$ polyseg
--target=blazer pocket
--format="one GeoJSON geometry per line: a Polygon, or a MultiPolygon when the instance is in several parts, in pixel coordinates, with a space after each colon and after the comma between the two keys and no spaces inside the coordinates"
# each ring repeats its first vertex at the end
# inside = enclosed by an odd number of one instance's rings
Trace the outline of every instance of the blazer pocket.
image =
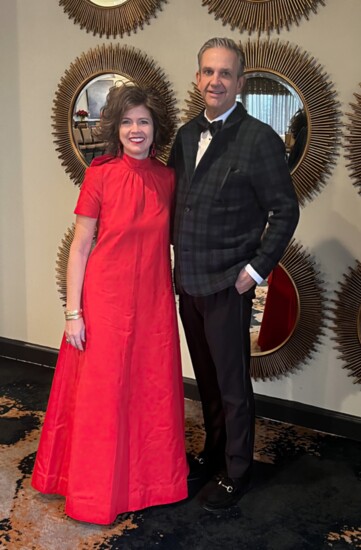
{"type": "Polygon", "coordinates": [[[220,187],[220,191],[222,190],[227,181],[228,177],[234,174],[239,174],[241,170],[230,167],[229,167],[221,183],[220,187]]]}
{"type": "Polygon", "coordinates": [[[248,176],[243,173],[238,169],[234,169],[230,167],[227,171],[218,187],[214,196],[214,201],[217,203],[233,204],[235,206],[245,201],[250,191],[250,181],[248,176]]]}

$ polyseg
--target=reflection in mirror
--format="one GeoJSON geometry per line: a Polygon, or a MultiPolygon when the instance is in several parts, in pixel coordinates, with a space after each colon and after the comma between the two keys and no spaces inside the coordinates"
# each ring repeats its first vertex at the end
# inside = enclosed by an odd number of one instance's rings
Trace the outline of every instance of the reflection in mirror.
{"type": "Polygon", "coordinates": [[[288,133],[285,140],[286,150],[288,157],[288,166],[291,171],[296,167],[302,158],[307,144],[308,126],[307,116],[304,109],[302,108],[295,113],[291,119],[288,133]]]}
{"type": "Polygon", "coordinates": [[[112,7],[117,6],[123,4],[129,0],[91,0],[91,3],[102,7],[112,7]]]}
{"type": "Polygon", "coordinates": [[[76,100],[73,113],[72,122],[72,130],[74,143],[79,152],[88,166],[95,157],[105,154],[106,144],[97,137],[97,130],[100,120],[101,110],[105,103],[108,92],[111,87],[121,85],[125,83],[129,84],[132,82],[127,78],[118,74],[105,73],[91,80],[83,87],[76,100]]]}
{"type": "Polygon", "coordinates": [[[289,83],[277,75],[269,72],[262,71],[260,72],[250,72],[246,74],[246,84],[242,92],[240,99],[249,114],[270,125],[280,136],[285,143],[286,151],[290,170],[294,169],[302,157],[307,143],[307,116],[305,112],[301,97],[289,83]]]}
{"type": "Polygon", "coordinates": [[[251,342],[251,351],[252,355],[258,355],[262,353],[272,352],[284,345],[294,332],[299,314],[299,298],[297,290],[293,281],[289,274],[280,263],[272,272],[268,278],[269,279],[256,287],[256,296],[253,304],[251,326],[250,330],[251,342]]]}
{"type": "Polygon", "coordinates": [[[168,0],[59,0],[59,4],[73,21],[88,32],[102,36],[117,38],[117,36],[129,35],[134,32],[139,28],[143,29],[144,25],[150,23],[150,19],[156,16],[157,10],[161,9],[161,4],[168,0]]]}

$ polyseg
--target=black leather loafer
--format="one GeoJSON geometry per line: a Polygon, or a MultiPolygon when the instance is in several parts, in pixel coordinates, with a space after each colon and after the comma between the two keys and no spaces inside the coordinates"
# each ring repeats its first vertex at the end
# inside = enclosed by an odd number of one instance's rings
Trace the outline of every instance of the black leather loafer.
{"type": "Polygon", "coordinates": [[[236,504],[251,487],[251,483],[249,475],[242,478],[237,478],[233,479],[225,476],[218,475],[213,478],[203,489],[200,496],[201,505],[205,510],[215,512],[227,509],[236,504]]]}

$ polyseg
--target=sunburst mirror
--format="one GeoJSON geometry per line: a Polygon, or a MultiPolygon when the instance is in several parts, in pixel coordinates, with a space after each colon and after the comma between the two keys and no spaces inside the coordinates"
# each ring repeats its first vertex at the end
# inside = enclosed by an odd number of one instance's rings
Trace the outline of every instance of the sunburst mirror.
{"type": "Polygon", "coordinates": [[[361,94],[354,93],[355,100],[356,101],[350,104],[352,111],[347,113],[349,121],[346,125],[347,133],[345,137],[346,141],[346,151],[345,156],[348,161],[347,167],[348,167],[354,185],[361,195],[361,94]]]}
{"type": "MultiPolygon", "coordinates": [[[[56,263],[56,281],[60,298],[64,307],[66,306],[67,286],[66,278],[67,272],[67,268],[70,250],[71,245],[74,238],[75,230],[75,222],[67,230],[64,235],[58,248],[57,258],[56,263]]],[[[96,242],[96,233],[95,231],[92,244],[92,249],[96,242]]]]}
{"type": "MultiPolygon", "coordinates": [[[[76,184],[80,185],[83,179],[85,170],[93,158],[104,153],[106,145],[98,140],[96,130],[100,117],[100,111],[105,102],[109,87],[125,82],[132,83],[145,87],[154,87],[165,101],[170,130],[173,137],[177,124],[177,109],[175,105],[176,101],[169,83],[166,79],[164,72],[158,67],[155,62],[144,53],[131,47],[110,44],[101,46],[84,53],[72,63],[61,79],[54,99],[53,116],[54,140],[59,157],[65,170],[76,184]]],[[[168,157],[170,145],[160,148],[157,156],[164,163],[168,157]]]]}
{"type": "MultiPolygon", "coordinates": [[[[293,241],[288,247],[280,263],[275,269],[268,280],[268,288],[260,287],[260,293],[255,299],[252,317],[251,336],[252,353],[251,362],[251,373],[254,380],[278,378],[298,368],[308,360],[316,348],[323,332],[324,320],[323,322],[324,296],[320,276],[310,255],[305,252],[300,244],[293,241]]],[[[56,265],[56,280],[61,301],[65,307],[66,301],[66,274],[70,248],[74,235],[75,227],[74,223],[65,233],[58,250],[56,265]]],[[[93,247],[96,241],[96,236],[94,236],[93,247]]]]}
{"type": "Polygon", "coordinates": [[[258,287],[253,307],[251,330],[251,373],[254,380],[278,378],[298,368],[307,361],[315,350],[323,333],[324,321],[324,307],[325,299],[320,274],[315,266],[315,262],[299,243],[292,241],[288,247],[278,266],[274,269],[268,280],[268,287],[265,291],[265,285],[258,287]]]}
{"type": "Polygon", "coordinates": [[[58,249],[56,264],[56,281],[62,304],[65,308],[66,303],[67,287],[66,279],[67,271],[67,267],[71,245],[74,238],[75,230],[75,223],[69,228],[68,228],[63,237],[60,245],[58,249]]]}
{"type": "Polygon", "coordinates": [[[135,31],[139,28],[143,28],[144,24],[149,24],[151,17],[156,16],[157,10],[161,9],[162,5],[167,0],[59,0],[59,4],[73,21],[88,31],[101,36],[106,35],[107,38],[128,35],[135,31]]]}
{"type": "Polygon", "coordinates": [[[349,371],[349,376],[353,378],[354,382],[361,384],[361,263],[357,261],[355,267],[350,267],[340,283],[339,288],[336,292],[337,299],[332,300],[334,305],[331,309],[333,318],[333,327],[335,334],[336,348],[340,353],[340,357],[344,362],[344,368],[349,371]]]}
{"type": "Polygon", "coordinates": [[[282,27],[289,29],[292,23],[298,25],[303,17],[307,19],[312,12],[316,14],[318,5],[325,5],[324,0],[239,0],[236,2],[233,0],[202,0],[202,5],[208,7],[208,12],[213,13],[216,19],[221,19],[224,25],[229,24],[232,29],[237,29],[241,32],[246,31],[250,34],[253,32],[265,32],[269,33],[273,30],[279,32],[282,27]]]}
{"type": "MultiPolygon", "coordinates": [[[[341,114],[333,84],[315,59],[297,46],[277,40],[267,40],[247,41],[243,47],[245,55],[247,84],[242,99],[249,113],[271,124],[284,140],[290,161],[292,142],[290,128],[295,117],[301,112],[305,120],[302,147],[297,159],[290,167],[295,188],[299,201],[302,206],[315,197],[326,183],[336,159],[340,142],[340,126],[339,121],[341,114]],[[256,104],[262,101],[268,101],[263,103],[263,108],[259,109],[256,104]],[[277,110],[282,116],[274,116],[277,110]]],[[[204,107],[203,100],[194,82],[184,111],[183,121],[186,122],[199,114],[204,107]]]]}

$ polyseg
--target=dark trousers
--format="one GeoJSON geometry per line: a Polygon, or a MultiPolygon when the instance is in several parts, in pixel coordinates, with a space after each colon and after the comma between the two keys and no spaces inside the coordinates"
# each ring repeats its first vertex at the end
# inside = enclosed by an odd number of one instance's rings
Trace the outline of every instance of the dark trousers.
{"type": "Polygon", "coordinates": [[[233,286],[217,293],[203,297],[194,297],[184,293],[180,295],[180,313],[202,403],[206,436],[204,451],[215,468],[226,465],[228,475],[233,478],[242,477],[252,467],[255,423],[254,399],[250,373],[250,339],[249,332],[254,288],[241,296],[233,286]]]}

